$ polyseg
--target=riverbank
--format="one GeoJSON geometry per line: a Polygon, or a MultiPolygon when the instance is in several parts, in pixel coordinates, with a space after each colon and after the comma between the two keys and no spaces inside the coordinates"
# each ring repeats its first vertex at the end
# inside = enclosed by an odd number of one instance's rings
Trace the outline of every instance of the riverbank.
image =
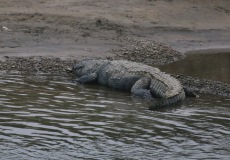
{"type": "MultiPolygon", "coordinates": [[[[76,62],[80,59],[65,58],[51,57],[43,56],[37,57],[39,56],[33,57],[9,57],[5,56],[0,59],[0,74],[22,74],[38,76],[47,75],[55,75],[69,77],[70,80],[76,77],[72,73],[71,68],[75,62],[76,62]]],[[[192,91],[194,91],[199,94],[206,94],[222,96],[226,97],[230,97],[230,84],[222,82],[210,80],[202,78],[188,76],[179,74],[179,75],[174,74],[173,76],[179,80],[180,80],[183,85],[184,86],[192,91]]],[[[132,60],[137,62],[140,60],[138,56],[132,56],[132,60]]],[[[110,60],[117,59],[123,59],[126,57],[122,57],[118,56],[120,57],[109,58],[110,60]]],[[[167,58],[166,62],[174,61],[174,55],[172,59],[167,58]]],[[[148,62],[152,63],[151,59],[144,59],[148,62]]],[[[161,57],[159,59],[166,59],[161,57]]],[[[156,62],[155,65],[159,65],[156,62]]],[[[175,53],[179,54],[176,51],[175,53]]],[[[163,44],[159,45],[162,46],[163,44]]]]}
{"type": "MultiPolygon", "coordinates": [[[[71,0],[65,1],[57,0],[49,1],[41,0],[33,1],[23,0],[19,1],[7,0],[0,1],[0,20],[1,24],[0,29],[0,68],[1,73],[46,74],[51,74],[72,76],[69,72],[72,65],[75,61],[86,58],[119,59],[125,59],[152,65],[162,65],[174,62],[183,59],[188,51],[204,49],[223,48],[228,48],[230,41],[230,21],[228,21],[230,16],[230,1],[224,0],[202,1],[196,0],[192,1],[174,0],[149,0],[141,1],[137,0],[131,1],[119,1],[107,0],[106,2],[95,0],[81,0],[77,1],[71,0]]],[[[230,89],[229,84],[180,75],[175,75],[185,85],[191,89],[200,93],[220,95],[230,97],[230,89]]]]}

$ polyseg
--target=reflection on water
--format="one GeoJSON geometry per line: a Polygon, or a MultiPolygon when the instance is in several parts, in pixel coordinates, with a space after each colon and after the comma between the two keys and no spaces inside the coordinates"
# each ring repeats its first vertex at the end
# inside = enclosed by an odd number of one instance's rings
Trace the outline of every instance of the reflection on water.
{"type": "Polygon", "coordinates": [[[216,97],[205,97],[198,99],[187,99],[184,103],[173,108],[169,108],[162,111],[148,111],[148,106],[139,101],[134,101],[129,94],[112,90],[97,86],[78,85],[70,84],[66,79],[59,77],[36,77],[9,75],[0,76],[0,159],[5,159],[16,160],[21,159],[25,160],[36,159],[103,159],[162,159],[228,159],[230,154],[230,99],[224,99],[216,97]]]}
{"type": "Polygon", "coordinates": [[[220,53],[216,54],[189,54],[184,60],[169,64],[170,65],[160,66],[161,70],[170,73],[177,74],[181,74],[199,77],[208,79],[217,80],[224,82],[230,83],[230,53],[220,53]]]}

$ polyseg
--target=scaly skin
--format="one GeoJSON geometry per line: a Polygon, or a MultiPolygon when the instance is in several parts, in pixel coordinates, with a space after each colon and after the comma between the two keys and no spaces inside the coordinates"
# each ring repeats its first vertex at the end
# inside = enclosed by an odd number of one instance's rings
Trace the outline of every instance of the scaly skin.
{"type": "Polygon", "coordinates": [[[73,70],[77,77],[80,77],[76,81],[83,83],[95,83],[103,85],[122,90],[130,91],[133,95],[147,99],[152,102],[151,108],[165,106],[173,104],[183,100],[185,98],[185,94],[183,88],[178,80],[163,72],[156,68],[146,65],[139,63],[129,61],[121,60],[110,61],[106,60],[85,60],[78,63],[73,66],[73,70]]]}

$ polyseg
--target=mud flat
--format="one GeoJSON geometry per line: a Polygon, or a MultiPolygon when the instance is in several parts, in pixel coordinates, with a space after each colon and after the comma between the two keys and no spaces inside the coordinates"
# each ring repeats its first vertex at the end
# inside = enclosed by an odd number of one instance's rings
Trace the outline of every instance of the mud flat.
{"type": "MultiPolygon", "coordinates": [[[[230,42],[230,1],[226,0],[208,0],[201,1],[199,0],[190,1],[178,0],[147,0],[119,1],[109,0],[105,1],[91,0],[81,0],[77,1],[73,0],[64,1],[58,0],[47,1],[43,0],[32,1],[24,0],[17,1],[11,0],[1,0],[0,5],[0,69],[3,74],[7,73],[46,74],[71,75],[69,72],[72,65],[75,61],[85,58],[124,59],[145,63],[151,65],[161,65],[168,64],[183,59],[186,55],[187,51],[206,49],[228,49],[230,42]]],[[[182,75],[173,75],[181,80],[183,84],[200,93],[220,95],[230,97],[230,84],[182,75]]]]}

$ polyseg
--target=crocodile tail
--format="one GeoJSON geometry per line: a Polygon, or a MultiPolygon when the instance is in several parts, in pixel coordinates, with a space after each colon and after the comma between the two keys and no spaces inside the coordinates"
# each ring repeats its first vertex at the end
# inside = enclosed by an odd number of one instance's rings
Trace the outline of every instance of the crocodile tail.
{"type": "Polygon", "coordinates": [[[154,99],[154,100],[150,107],[149,106],[150,111],[152,109],[156,109],[156,108],[168,106],[179,102],[185,99],[185,93],[183,89],[182,89],[180,93],[174,96],[167,98],[163,98],[159,99],[161,98],[154,99]]]}

